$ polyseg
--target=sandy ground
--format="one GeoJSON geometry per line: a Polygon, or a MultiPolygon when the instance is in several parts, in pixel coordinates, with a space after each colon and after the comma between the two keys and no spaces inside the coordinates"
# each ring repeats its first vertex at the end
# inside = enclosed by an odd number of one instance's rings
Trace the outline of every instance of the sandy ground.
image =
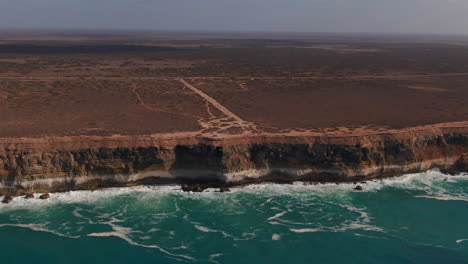
{"type": "Polygon", "coordinates": [[[464,124],[468,119],[468,87],[468,46],[415,42],[381,42],[323,43],[292,39],[274,40],[268,39],[258,40],[246,39],[226,40],[216,39],[164,40],[164,44],[175,49],[159,49],[160,42],[137,40],[131,42],[97,41],[90,44],[83,39],[77,40],[68,39],[60,44],[55,43],[51,46],[43,39],[24,44],[26,38],[17,44],[9,40],[0,46],[0,138],[67,136],[157,135],[161,137],[198,137],[221,138],[260,136],[344,135],[348,136],[398,130],[442,124],[464,124]],[[91,45],[89,49],[83,49],[83,45],[91,45]],[[106,52],[107,46],[115,52],[106,52]]]}
{"type": "MultiPolygon", "coordinates": [[[[182,136],[227,137],[242,135],[316,135],[321,134],[352,135],[442,123],[462,121],[468,114],[464,98],[467,89],[454,87],[444,88],[420,85],[407,85],[415,80],[408,79],[381,84],[366,80],[328,80],[324,83],[315,81],[279,80],[226,80],[202,78],[186,79],[175,79],[168,78],[151,80],[60,80],[36,79],[26,82],[15,80],[0,82],[5,87],[14,87],[1,92],[0,101],[0,137],[19,137],[98,135],[153,134],[178,133],[182,136]]],[[[465,78],[460,78],[459,83],[465,83],[465,78]]]]}

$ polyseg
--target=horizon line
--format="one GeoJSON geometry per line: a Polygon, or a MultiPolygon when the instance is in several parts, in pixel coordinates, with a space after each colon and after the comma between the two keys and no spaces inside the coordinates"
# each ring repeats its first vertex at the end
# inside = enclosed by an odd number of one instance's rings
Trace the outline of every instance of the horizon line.
{"type": "Polygon", "coordinates": [[[468,34],[460,33],[445,33],[423,32],[388,32],[354,31],[350,32],[328,31],[307,31],[255,30],[218,30],[170,29],[136,29],[114,28],[72,28],[33,27],[0,27],[0,33],[6,33],[9,31],[13,31],[13,33],[33,33],[38,32],[46,33],[65,34],[69,32],[84,34],[88,32],[91,33],[128,33],[150,34],[153,33],[175,33],[179,34],[183,33],[200,34],[210,34],[214,35],[219,34],[266,34],[289,35],[287,34],[296,35],[332,35],[336,36],[343,35],[356,35],[379,36],[411,36],[420,37],[424,36],[455,37],[468,37],[468,34]]]}

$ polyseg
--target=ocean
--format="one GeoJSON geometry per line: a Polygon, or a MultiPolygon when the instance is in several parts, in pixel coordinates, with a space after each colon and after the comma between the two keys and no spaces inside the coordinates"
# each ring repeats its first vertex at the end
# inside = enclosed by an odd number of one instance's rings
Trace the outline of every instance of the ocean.
{"type": "Polygon", "coordinates": [[[223,263],[394,263],[468,263],[468,175],[449,176],[432,169],[427,172],[362,183],[363,191],[353,191],[354,184],[328,184],[312,185],[298,182],[293,184],[261,184],[235,188],[228,193],[219,193],[213,188],[201,193],[183,193],[177,185],[113,188],[94,191],[78,191],[54,194],[47,200],[17,198],[10,204],[0,204],[0,260],[4,263],[223,263]]]}

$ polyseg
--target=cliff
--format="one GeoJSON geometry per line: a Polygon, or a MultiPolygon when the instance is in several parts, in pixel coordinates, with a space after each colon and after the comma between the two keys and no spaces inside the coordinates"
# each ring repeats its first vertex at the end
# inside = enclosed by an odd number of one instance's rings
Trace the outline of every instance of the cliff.
{"type": "Polygon", "coordinates": [[[0,138],[0,192],[17,195],[29,192],[45,192],[143,184],[194,182],[203,182],[219,184],[238,184],[268,180],[286,182],[297,180],[318,181],[350,181],[398,175],[406,173],[423,171],[434,167],[448,168],[454,164],[464,152],[468,152],[468,127],[440,126],[380,133],[346,136],[296,136],[274,135],[253,135],[249,137],[205,138],[146,136],[78,137],[12,138],[0,138]]]}

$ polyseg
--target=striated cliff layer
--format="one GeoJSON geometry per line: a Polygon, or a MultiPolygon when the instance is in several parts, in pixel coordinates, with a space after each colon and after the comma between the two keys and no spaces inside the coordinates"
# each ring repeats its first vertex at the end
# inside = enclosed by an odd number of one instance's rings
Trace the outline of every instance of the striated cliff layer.
{"type": "Polygon", "coordinates": [[[435,167],[448,168],[454,164],[464,152],[468,152],[468,127],[449,127],[445,126],[396,131],[390,133],[348,136],[306,136],[260,135],[241,138],[233,137],[214,139],[202,138],[147,136],[77,137],[15,138],[0,138],[0,193],[17,195],[29,192],[65,191],[79,189],[93,189],[101,187],[180,182],[202,182],[218,184],[239,184],[269,180],[287,182],[296,180],[319,181],[350,181],[397,175],[412,172],[419,172],[435,167]]]}

